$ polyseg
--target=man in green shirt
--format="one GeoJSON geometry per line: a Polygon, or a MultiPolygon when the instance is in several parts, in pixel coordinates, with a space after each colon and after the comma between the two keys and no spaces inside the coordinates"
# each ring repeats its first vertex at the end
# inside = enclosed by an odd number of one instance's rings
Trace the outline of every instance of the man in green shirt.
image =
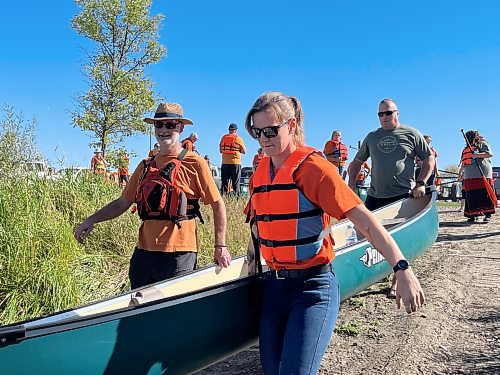
{"type": "Polygon", "coordinates": [[[419,131],[408,126],[399,124],[399,111],[395,102],[391,99],[385,99],[380,102],[378,115],[381,127],[369,133],[365,138],[349,170],[349,185],[354,191],[356,177],[363,163],[371,156],[372,162],[371,184],[365,204],[371,210],[379,208],[401,199],[411,196],[418,198],[425,194],[425,185],[433,170],[435,161],[428,145],[419,131]],[[414,160],[416,156],[422,161],[422,168],[414,186],[414,160]]]}

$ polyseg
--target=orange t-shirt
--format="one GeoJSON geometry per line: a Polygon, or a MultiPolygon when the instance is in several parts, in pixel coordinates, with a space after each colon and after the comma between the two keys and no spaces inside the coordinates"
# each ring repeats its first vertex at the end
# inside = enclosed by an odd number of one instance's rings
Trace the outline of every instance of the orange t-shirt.
{"type": "Polygon", "coordinates": [[[187,149],[189,151],[194,151],[195,148],[193,142],[188,138],[184,140],[183,139],[181,147],[187,149]]]}
{"type": "MultiPolygon", "coordinates": [[[[314,204],[325,212],[325,215],[336,218],[338,220],[345,218],[345,213],[357,206],[363,204],[359,197],[351,190],[341,177],[337,169],[327,160],[317,154],[312,154],[304,160],[304,161],[295,172],[295,182],[307,198],[314,204]]],[[[306,260],[291,264],[280,264],[280,268],[283,266],[288,269],[302,269],[321,264],[326,264],[335,258],[332,240],[330,236],[326,236],[323,241],[323,246],[317,256],[306,260]]],[[[251,180],[250,185],[250,192],[254,188],[251,180]]]]}
{"type": "MultiPolygon", "coordinates": [[[[173,222],[166,220],[147,220],[142,222],[139,231],[138,248],[151,251],[161,251],[166,252],[185,251],[197,252],[196,228],[196,224],[195,220],[188,220],[180,222],[182,228],[178,228],[173,222]]],[[[186,194],[188,198],[200,198],[205,205],[213,203],[221,199],[220,193],[214,181],[210,170],[205,160],[195,153],[188,151],[185,156],[181,164],[178,175],[177,184],[186,194]]],[[[131,177],[129,182],[123,190],[122,195],[126,197],[131,201],[135,201],[135,196],[138,183],[140,176],[142,176],[144,163],[142,161],[137,167],[131,177]]],[[[159,168],[172,159],[176,157],[170,156],[165,156],[158,154],[155,158],[156,163],[159,168]]]]}
{"type": "Polygon", "coordinates": [[[119,175],[125,175],[125,176],[129,175],[129,159],[127,156],[123,156],[120,161],[120,166],[118,170],[119,175]]]}

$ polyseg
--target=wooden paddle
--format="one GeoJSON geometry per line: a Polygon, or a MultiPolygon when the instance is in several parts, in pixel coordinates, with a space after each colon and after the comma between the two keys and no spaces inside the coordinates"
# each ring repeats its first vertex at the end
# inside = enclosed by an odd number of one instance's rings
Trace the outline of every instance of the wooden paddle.
{"type": "MultiPolygon", "coordinates": [[[[484,182],[489,197],[493,203],[496,208],[498,202],[497,199],[496,195],[492,187],[487,180],[477,159],[478,158],[474,158],[474,159],[479,170],[482,176],[483,184],[484,182]]],[[[460,129],[461,132],[471,152],[473,151],[472,147],[467,138],[464,132],[464,129],[460,129]]]]}

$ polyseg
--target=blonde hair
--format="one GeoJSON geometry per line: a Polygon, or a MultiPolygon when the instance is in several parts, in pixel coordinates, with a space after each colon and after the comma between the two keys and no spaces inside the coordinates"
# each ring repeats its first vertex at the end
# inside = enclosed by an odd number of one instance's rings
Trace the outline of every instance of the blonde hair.
{"type": "Polygon", "coordinates": [[[272,110],[280,122],[280,123],[293,118],[296,118],[296,125],[293,137],[293,141],[296,146],[300,147],[304,145],[303,114],[301,105],[298,99],[292,96],[288,96],[279,92],[268,92],[261,95],[255,102],[247,114],[245,121],[245,128],[249,133],[252,126],[252,118],[255,113],[265,111],[272,110]]]}

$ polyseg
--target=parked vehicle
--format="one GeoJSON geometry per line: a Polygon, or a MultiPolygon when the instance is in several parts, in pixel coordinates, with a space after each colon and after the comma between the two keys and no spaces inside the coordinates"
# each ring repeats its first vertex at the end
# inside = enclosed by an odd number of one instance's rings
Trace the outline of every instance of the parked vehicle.
{"type": "Polygon", "coordinates": [[[493,167],[493,174],[494,184],[494,188],[496,195],[496,196],[500,198],[500,167],[493,167]]]}
{"type": "Polygon", "coordinates": [[[43,161],[31,161],[23,164],[21,169],[23,174],[28,176],[30,177],[43,178],[47,178],[50,176],[48,164],[43,161]]]}
{"type": "Polygon", "coordinates": [[[83,177],[92,173],[92,171],[90,168],[78,166],[72,166],[74,167],[63,168],[58,171],[54,177],[54,179],[59,179],[66,178],[75,179],[75,180],[83,177]]]}
{"type": "Polygon", "coordinates": [[[218,189],[221,190],[221,171],[220,167],[213,165],[211,165],[211,171],[215,182],[218,189]]]}
{"type": "Polygon", "coordinates": [[[249,189],[249,185],[250,179],[253,174],[253,168],[251,167],[243,167],[241,171],[240,186],[240,193],[243,195],[248,195],[250,194],[249,189]]]}

